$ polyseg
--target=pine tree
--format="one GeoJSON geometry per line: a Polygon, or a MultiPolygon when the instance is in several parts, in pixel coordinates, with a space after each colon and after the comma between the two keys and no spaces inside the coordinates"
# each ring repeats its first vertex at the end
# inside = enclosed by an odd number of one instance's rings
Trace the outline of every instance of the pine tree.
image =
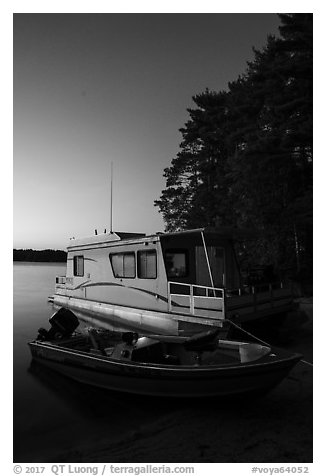
{"type": "Polygon", "coordinates": [[[312,19],[310,15],[282,15],[281,20],[291,25],[290,33],[286,27],[287,37],[278,39],[269,36],[267,45],[262,52],[255,51],[255,60],[249,64],[246,75],[241,82],[230,85],[230,91],[241,115],[246,109],[246,104],[253,104],[250,108],[251,117],[245,114],[245,128],[238,126],[230,139],[234,144],[234,153],[229,158],[232,180],[234,184],[233,192],[235,207],[244,224],[257,226],[266,251],[261,260],[270,261],[284,266],[300,268],[311,263],[312,181],[312,41],[308,33],[311,29],[312,19]]]}
{"type": "Polygon", "coordinates": [[[198,108],[188,109],[190,118],[181,131],[183,140],[180,146],[181,150],[172,161],[171,167],[165,169],[164,175],[166,179],[167,188],[163,190],[160,199],[154,203],[159,208],[167,225],[166,230],[170,231],[193,228],[200,226],[215,226],[217,222],[231,221],[228,218],[226,199],[227,190],[225,169],[227,154],[225,143],[225,129],[227,112],[226,103],[226,92],[218,93],[207,91],[194,97],[193,100],[198,108]]]}
{"type": "Polygon", "coordinates": [[[312,268],[312,14],[281,14],[280,38],[269,36],[265,47],[260,51],[254,49],[254,60],[248,63],[246,72],[236,80],[229,83],[229,89],[218,93],[207,90],[193,97],[195,107],[188,110],[190,118],[181,130],[183,140],[180,146],[180,151],[165,171],[166,187],[155,204],[163,215],[168,231],[204,226],[229,225],[254,228],[258,233],[255,245],[246,247],[247,258],[265,263],[274,263],[278,268],[289,267],[309,273],[312,268]]]}

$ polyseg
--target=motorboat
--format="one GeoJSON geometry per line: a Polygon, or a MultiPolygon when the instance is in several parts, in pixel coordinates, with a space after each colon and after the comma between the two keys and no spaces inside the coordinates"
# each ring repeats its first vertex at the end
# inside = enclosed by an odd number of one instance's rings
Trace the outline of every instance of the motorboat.
{"type": "Polygon", "coordinates": [[[302,356],[256,342],[236,341],[220,338],[220,328],[211,329],[189,336],[183,336],[154,334],[143,336],[133,332],[118,332],[105,329],[83,327],[81,331],[78,318],[70,310],[62,308],[50,318],[51,330],[40,329],[37,338],[28,344],[34,360],[63,375],[81,383],[114,391],[153,396],[186,398],[203,397],[226,397],[250,395],[257,396],[270,390],[282,381],[302,356]]]}

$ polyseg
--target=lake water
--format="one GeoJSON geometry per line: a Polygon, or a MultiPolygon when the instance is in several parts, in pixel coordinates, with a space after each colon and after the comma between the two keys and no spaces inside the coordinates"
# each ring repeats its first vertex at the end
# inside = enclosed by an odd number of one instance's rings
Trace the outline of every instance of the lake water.
{"type": "Polygon", "coordinates": [[[14,263],[13,269],[14,281],[14,338],[13,342],[14,358],[14,428],[14,439],[13,444],[14,462],[59,462],[64,460],[63,455],[70,454],[70,460],[78,462],[83,449],[96,444],[96,440],[119,440],[126,434],[135,431],[144,423],[150,422],[170,411],[170,403],[163,400],[156,400],[154,405],[146,398],[120,394],[92,388],[69,380],[32,361],[27,343],[35,338],[40,327],[49,328],[49,319],[54,311],[47,299],[54,291],[55,275],[65,275],[65,265],[45,263],[14,263]]]}

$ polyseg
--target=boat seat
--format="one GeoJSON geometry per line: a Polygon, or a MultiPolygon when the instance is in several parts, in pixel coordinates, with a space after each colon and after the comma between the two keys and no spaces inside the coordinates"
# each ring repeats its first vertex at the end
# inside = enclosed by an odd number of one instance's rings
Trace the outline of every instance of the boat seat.
{"type": "Polygon", "coordinates": [[[185,349],[189,351],[210,351],[216,348],[216,338],[220,331],[219,329],[215,330],[211,330],[199,333],[191,337],[183,344],[185,349]]]}

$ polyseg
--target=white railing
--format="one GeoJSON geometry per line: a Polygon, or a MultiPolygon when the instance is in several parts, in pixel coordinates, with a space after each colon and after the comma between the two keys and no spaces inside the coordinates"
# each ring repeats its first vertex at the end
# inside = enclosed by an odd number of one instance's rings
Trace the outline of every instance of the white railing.
{"type": "MultiPolygon", "coordinates": [[[[211,301],[209,302],[215,302],[219,303],[218,310],[222,311],[221,312],[221,317],[225,317],[225,292],[224,288],[220,288],[176,282],[168,282],[168,301],[169,311],[172,311],[173,306],[176,304],[173,302],[173,298],[184,297],[189,298],[188,305],[190,312],[193,316],[196,312],[196,300],[201,300],[206,299],[211,301]],[[181,286],[185,289],[185,293],[181,292],[171,292],[171,287],[181,286]]],[[[211,307],[206,309],[213,311],[215,307],[211,307]]]]}

